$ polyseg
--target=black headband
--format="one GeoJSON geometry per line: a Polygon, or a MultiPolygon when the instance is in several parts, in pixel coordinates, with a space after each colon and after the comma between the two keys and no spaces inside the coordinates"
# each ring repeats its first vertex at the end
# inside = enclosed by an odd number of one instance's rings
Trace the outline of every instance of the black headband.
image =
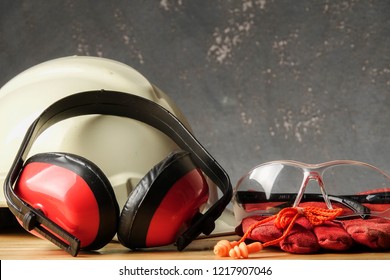
{"type": "Polygon", "coordinates": [[[44,237],[71,254],[76,255],[79,249],[80,243],[78,239],[64,230],[37,210],[19,198],[13,191],[13,186],[17,180],[31,147],[38,136],[49,127],[62,120],[83,115],[95,114],[110,115],[134,119],[150,125],[167,135],[182,149],[190,153],[194,163],[221,189],[222,195],[217,202],[210,207],[203,215],[196,216],[187,230],[177,238],[176,243],[178,250],[182,250],[201,233],[208,235],[213,231],[215,221],[222,213],[232,198],[232,186],[228,175],[216,161],[177,118],[166,109],[154,102],[138,96],[120,92],[102,90],[78,93],[59,100],[47,108],[32,124],[27,131],[20,148],[5,180],[4,187],[5,197],[10,209],[17,218],[21,220],[25,229],[29,231],[34,229],[44,237]]]}

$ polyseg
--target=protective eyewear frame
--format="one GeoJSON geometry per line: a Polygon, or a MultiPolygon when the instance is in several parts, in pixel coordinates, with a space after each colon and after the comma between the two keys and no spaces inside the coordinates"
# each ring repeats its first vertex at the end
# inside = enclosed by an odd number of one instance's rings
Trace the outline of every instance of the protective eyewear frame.
{"type": "Polygon", "coordinates": [[[342,205],[353,211],[349,214],[340,216],[340,218],[356,217],[367,218],[371,216],[378,216],[390,219],[390,176],[380,169],[367,163],[349,160],[339,160],[331,161],[319,164],[308,164],[296,161],[285,160],[268,162],[257,166],[241,178],[238,182],[234,190],[233,201],[235,216],[238,221],[245,217],[255,215],[261,215],[266,216],[275,214],[283,208],[288,207],[297,207],[300,203],[309,202],[320,202],[324,203],[328,209],[332,209],[334,204],[342,205]],[[383,177],[386,184],[377,188],[375,193],[370,192],[347,195],[336,195],[328,193],[324,179],[324,174],[331,168],[340,166],[349,166],[360,169],[368,169],[377,174],[378,177],[383,177]],[[250,190],[242,190],[242,186],[248,180],[260,180],[260,178],[272,183],[284,167],[292,167],[298,170],[302,173],[302,180],[299,187],[297,185],[297,193],[271,193],[271,190],[265,191],[257,191],[255,188],[250,190]],[[320,189],[320,193],[305,193],[307,186],[312,181],[316,181],[320,189]],[[366,204],[389,204],[387,210],[380,212],[371,210],[366,204]],[[255,205],[261,203],[271,203],[272,206],[265,210],[256,210],[256,206],[251,209],[245,209],[244,205],[255,205]]]}

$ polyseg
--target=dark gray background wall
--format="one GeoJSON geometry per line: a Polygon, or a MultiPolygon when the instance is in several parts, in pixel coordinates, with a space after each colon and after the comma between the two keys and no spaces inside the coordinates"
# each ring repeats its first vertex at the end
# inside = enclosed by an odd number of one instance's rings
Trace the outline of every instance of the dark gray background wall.
{"type": "Polygon", "coordinates": [[[311,1],[229,0],[209,1],[205,0],[117,1],[25,1],[1,0],[0,5],[0,85],[4,84],[15,75],[33,65],[54,58],[71,55],[83,55],[100,56],[121,61],[135,68],[175,100],[190,122],[195,134],[200,141],[228,172],[234,185],[240,176],[254,165],[275,159],[291,159],[312,163],[336,159],[354,159],[368,162],[390,171],[390,33],[390,1],[326,0],[311,1]]]}

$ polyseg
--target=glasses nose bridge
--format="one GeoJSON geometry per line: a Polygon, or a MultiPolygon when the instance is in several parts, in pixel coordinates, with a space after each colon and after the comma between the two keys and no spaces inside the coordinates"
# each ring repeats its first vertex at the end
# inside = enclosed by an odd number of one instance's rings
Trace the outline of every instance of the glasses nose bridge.
{"type": "Polygon", "coordinates": [[[322,174],[322,172],[315,170],[305,170],[304,173],[304,180],[298,193],[295,201],[293,205],[295,208],[299,204],[309,182],[313,180],[317,182],[326,204],[329,209],[332,209],[332,206],[327,195],[323,181],[322,174]]]}
{"type": "Polygon", "coordinates": [[[320,187],[322,187],[324,186],[323,183],[322,175],[317,171],[309,170],[311,171],[307,171],[305,182],[305,186],[306,185],[312,180],[317,181],[318,185],[319,183],[320,187]]]}

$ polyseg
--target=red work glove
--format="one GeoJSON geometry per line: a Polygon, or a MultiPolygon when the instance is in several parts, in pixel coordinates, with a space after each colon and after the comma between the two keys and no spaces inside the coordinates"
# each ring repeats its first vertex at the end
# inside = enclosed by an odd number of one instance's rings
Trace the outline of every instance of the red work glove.
{"type": "MultiPolygon", "coordinates": [[[[385,250],[390,249],[390,204],[372,204],[370,205],[366,204],[365,206],[370,208],[371,211],[376,212],[387,212],[388,219],[383,218],[375,217],[368,219],[356,219],[346,220],[342,221],[343,226],[357,244],[363,245],[374,250],[385,250]]],[[[374,194],[385,190],[383,189],[376,190],[360,193],[365,195],[374,194]]],[[[387,188],[385,191],[389,191],[387,188]]]]}
{"type": "MultiPolygon", "coordinates": [[[[322,249],[342,251],[348,249],[352,246],[353,242],[351,237],[342,226],[341,224],[331,221],[326,221],[321,225],[313,226],[306,217],[300,217],[295,222],[289,234],[281,241],[277,245],[283,250],[290,253],[299,253],[303,254],[310,253],[314,253],[322,249]]],[[[263,243],[270,242],[282,236],[283,230],[276,227],[273,221],[270,221],[266,223],[255,227],[248,236],[248,239],[259,241],[263,243]]],[[[262,219],[261,217],[250,217],[243,220],[241,225],[238,229],[239,234],[247,231],[251,225],[262,219]]]]}
{"type": "Polygon", "coordinates": [[[365,220],[361,219],[357,219],[347,220],[342,222],[345,229],[348,233],[353,239],[357,243],[363,245],[374,250],[385,250],[390,249],[390,221],[386,219],[382,218],[373,218],[365,220]]]}
{"type": "MultiPolygon", "coordinates": [[[[385,250],[390,249],[390,220],[382,218],[372,218],[366,219],[356,218],[348,220],[338,221],[324,221],[322,224],[314,225],[304,216],[297,218],[288,234],[279,242],[276,245],[286,252],[295,253],[313,253],[323,249],[328,250],[345,251],[357,244],[363,245],[371,249],[379,250],[385,250]]],[[[262,224],[258,222],[266,218],[257,216],[245,218],[237,229],[238,234],[243,234],[250,230],[247,234],[247,239],[268,243],[281,237],[285,229],[277,227],[273,220],[267,222],[262,224]]],[[[377,205],[377,210],[380,212],[389,207],[387,203],[386,205],[377,205]]],[[[318,203],[302,203],[301,207],[318,206],[318,203]]]]}

